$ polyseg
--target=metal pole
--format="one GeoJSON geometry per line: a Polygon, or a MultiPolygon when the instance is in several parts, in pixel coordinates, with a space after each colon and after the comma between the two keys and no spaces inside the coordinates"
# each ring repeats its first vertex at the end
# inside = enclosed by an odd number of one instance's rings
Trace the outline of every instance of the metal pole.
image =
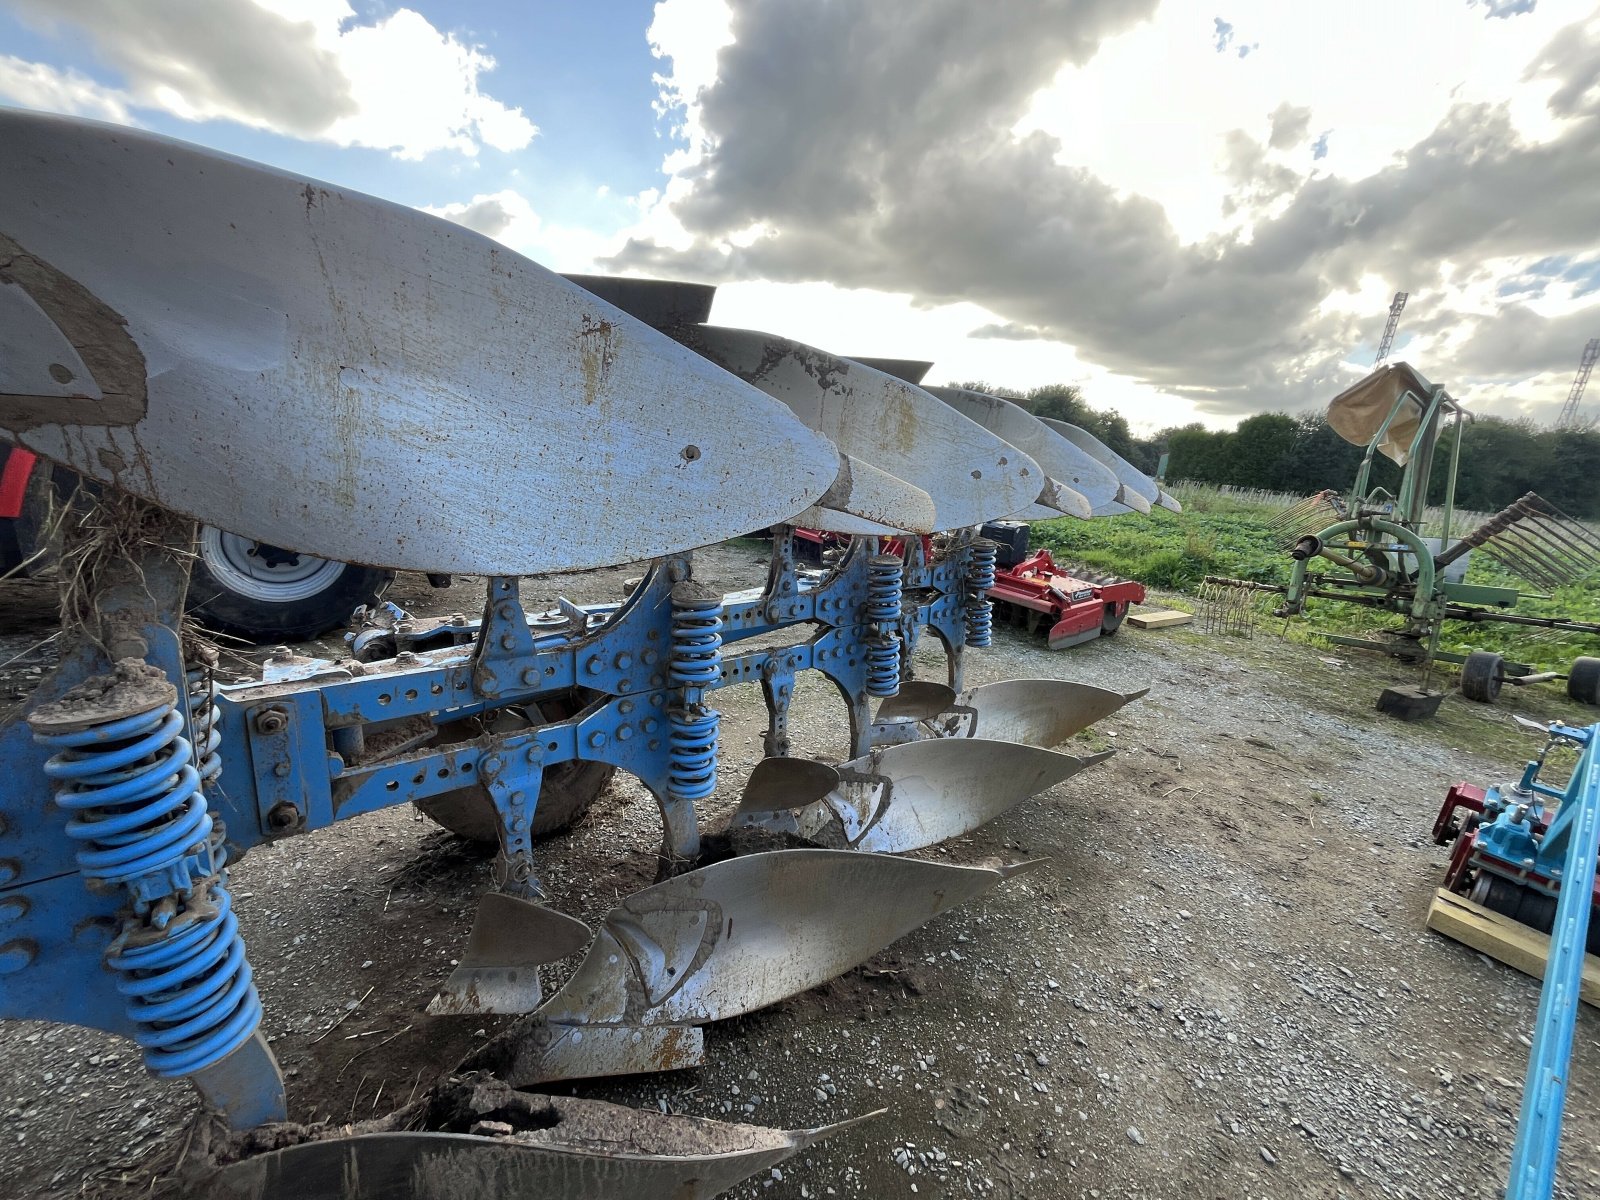
{"type": "Polygon", "coordinates": [[[1555,917],[1506,1194],[1507,1200],[1548,1200],[1552,1197],[1576,1015],[1579,1004],[1597,854],[1600,849],[1600,772],[1593,768],[1600,726],[1589,727],[1587,744],[1561,806],[1576,805],[1555,917]]]}

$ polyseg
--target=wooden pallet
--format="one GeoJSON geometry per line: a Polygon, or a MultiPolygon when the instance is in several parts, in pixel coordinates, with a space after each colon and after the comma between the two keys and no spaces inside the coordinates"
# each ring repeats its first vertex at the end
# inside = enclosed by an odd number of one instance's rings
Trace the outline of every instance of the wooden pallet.
{"type": "Polygon", "coordinates": [[[1175,610],[1161,610],[1153,612],[1131,614],[1126,618],[1128,624],[1141,629],[1156,629],[1183,625],[1191,622],[1194,618],[1192,613],[1175,610]]]}
{"type": "MultiPolygon", "coordinates": [[[[1474,903],[1455,893],[1440,888],[1431,904],[1426,923],[1429,928],[1466,945],[1535,978],[1543,978],[1548,957],[1550,940],[1547,935],[1474,903]]],[[[1600,1009],[1600,959],[1591,954],[1586,956],[1580,993],[1583,1002],[1600,1009]]]]}

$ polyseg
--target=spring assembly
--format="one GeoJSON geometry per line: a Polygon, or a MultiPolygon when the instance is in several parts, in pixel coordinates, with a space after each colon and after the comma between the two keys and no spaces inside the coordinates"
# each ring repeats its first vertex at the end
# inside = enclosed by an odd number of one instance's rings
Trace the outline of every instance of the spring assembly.
{"type": "Polygon", "coordinates": [[[208,845],[212,824],[189,742],[183,735],[183,715],[170,703],[157,709],[108,721],[84,730],[34,733],[37,741],[57,751],[45,764],[45,772],[57,785],[55,803],[72,814],[67,824],[67,835],[84,845],[76,854],[80,870],[91,882],[128,885],[145,899],[187,889],[192,878],[184,867],[185,858],[208,845]]]}
{"type": "Polygon", "coordinates": [[[997,547],[993,542],[978,538],[970,547],[968,584],[965,608],[966,646],[974,648],[990,647],[992,640],[992,606],[985,595],[995,582],[997,547]]]}
{"type": "Polygon", "coordinates": [[[219,752],[222,738],[220,728],[221,714],[214,701],[213,675],[208,667],[190,667],[186,672],[186,684],[191,730],[194,741],[197,774],[203,787],[213,784],[221,772],[222,764],[219,752]]]}
{"type": "MultiPolygon", "coordinates": [[[[249,1038],[260,1023],[261,1009],[225,883],[223,831],[210,815],[176,691],[169,690],[164,701],[145,710],[64,729],[34,720],[34,739],[55,751],[43,768],[56,787],[55,802],[70,814],[66,832],[83,847],[77,853],[79,868],[92,888],[125,885],[131,900],[121,931],[106,953],[151,1072],[170,1078],[213,1066],[249,1038]]],[[[217,716],[207,680],[202,693],[190,678],[183,703],[203,706],[204,768],[220,767],[215,745],[217,716]]]]}
{"type": "Polygon", "coordinates": [[[109,950],[106,962],[121,974],[116,986],[125,999],[128,1016],[140,1026],[135,1036],[152,1074],[171,1078],[190,1074],[216,1064],[249,1038],[260,1022],[262,1010],[223,874],[201,880],[186,898],[186,910],[161,931],[130,923],[109,950]]]}
{"type": "Polygon", "coordinates": [[[901,613],[902,559],[892,555],[876,555],[868,563],[866,618],[874,628],[863,650],[867,668],[866,691],[871,697],[895,696],[899,689],[901,665],[901,650],[897,629],[901,613]]]}
{"type": "Polygon", "coordinates": [[[669,738],[668,785],[671,798],[677,800],[698,801],[710,795],[716,786],[720,713],[698,704],[669,709],[670,734],[669,738]]]}
{"type": "Polygon", "coordinates": [[[675,589],[672,599],[672,646],[669,667],[670,681],[678,687],[707,687],[715,683],[721,675],[721,643],[722,603],[720,597],[703,597],[684,594],[687,589],[675,589]]]}

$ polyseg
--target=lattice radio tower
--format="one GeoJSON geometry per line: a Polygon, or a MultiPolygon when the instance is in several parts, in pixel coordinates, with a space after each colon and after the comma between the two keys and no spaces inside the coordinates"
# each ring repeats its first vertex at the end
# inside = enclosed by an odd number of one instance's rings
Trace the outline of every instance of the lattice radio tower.
{"type": "Polygon", "coordinates": [[[1600,356],[1600,339],[1590,339],[1583,350],[1578,369],[1573,381],[1567,398],[1556,424],[1557,429],[1570,428],[1576,424],[1577,412],[1594,364],[1600,356]]]}
{"type": "Polygon", "coordinates": [[[1373,367],[1381,365],[1389,355],[1396,333],[1399,319],[1409,297],[1409,293],[1396,291],[1388,311],[1388,318],[1378,348],[1373,367]]]}

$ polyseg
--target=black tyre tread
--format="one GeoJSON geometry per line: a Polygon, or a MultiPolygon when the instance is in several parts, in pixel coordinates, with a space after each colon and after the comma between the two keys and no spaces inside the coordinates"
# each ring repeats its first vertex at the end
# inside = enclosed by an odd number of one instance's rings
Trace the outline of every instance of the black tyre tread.
{"type": "MultiPolygon", "coordinates": [[[[574,761],[555,765],[544,772],[531,832],[534,838],[542,838],[570,827],[584,815],[613,779],[616,768],[610,764],[588,761],[574,761]]],[[[492,802],[482,791],[463,789],[440,796],[416,801],[417,809],[452,833],[472,841],[489,844],[497,842],[496,824],[492,802]]]]}
{"type": "Polygon", "coordinates": [[[1583,656],[1575,659],[1570,669],[1567,682],[1567,692],[1570,698],[1585,705],[1600,706],[1600,658],[1583,656]]]}
{"type": "Polygon", "coordinates": [[[312,596],[282,604],[268,603],[239,595],[224,587],[198,558],[193,563],[189,587],[188,611],[210,629],[256,642],[294,641],[314,637],[343,625],[358,606],[374,603],[394,579],[393,572],[348,564],[326,588],[312,596]]]}
{"type": "Polygon", "coordinates": [[[1499,694],[1504,678],[1504,656],[1488,651],[1474,651],[1469,654],[1461,672],[1460,689],[1465,698],[1481,703],[1493,703],[1499,694]]]}
{"type": "Polygon", "coordinates": [[[1114,636],[1122,626],[1130,606],[1126,600],[1112,604],[1107,604],[1103,613],[1101,628],[1101,636],[1114,636]]]}

